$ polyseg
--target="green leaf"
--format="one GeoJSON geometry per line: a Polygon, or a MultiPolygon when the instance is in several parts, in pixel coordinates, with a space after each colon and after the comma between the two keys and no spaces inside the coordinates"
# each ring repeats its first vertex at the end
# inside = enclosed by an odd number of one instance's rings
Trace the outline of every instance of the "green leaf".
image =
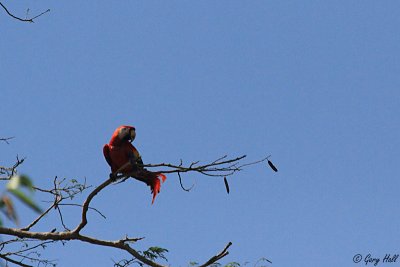
{"type": "Polygon", "coordinates": [[[10,189],[9,187],[8,191],[23,202],[32,209],[38,213],[41,213],[42,211],[40,207],[30,198],[24,194],[21,190],[17,189],[10,189]]]}
{"type": "Polygon", "coordinates": [[[11,190],[16,189],[20,187],[24,187],[33,192],[34,191],[33,186],[33,184],[31,180],[28,176],[24,175],[16,175],[12,177],[11,178],[7,185],[7,189],[11,190]]]}
{"type": "Polygon", "coordinates": [[[1,216],[0,218],[0,227],[4,226],[3,225],[3,222],[1,216]]]}
{"type": "Polygon", "coordinates": [[[28,176],[24,175],[19,176],[20,178],[20,185],[28,189],[33,192],[34,191],[33,186],[33,184],[31,180],[28,176]]]}
{"type": "Polygon", "coordinates": [[[32,192],[34,191],[33,186],[33,184],[31,180],[28,176],[24,175],[16,175],[12,177],[11,178],[6,187],[9,192],[11,193],[25,204],[38,213],[42,212],[41,208],[29,197],[22,191],[21,192],[20,188],[26,188],[30,191],[32,192]]]}
{"type": "Polygon", "coordinates": [[[167,261],[168,261],[164,254],[166,252],[168,252],[168,250],[160,247],[151,247],[145,251],[143,251],[143,255],[147,258],[151,260],[154,260],[158,258],[161,258],[167,261]]]}
{"type": "Polygon", "coordinates": [[[12,176],[6,186],[7,190],[13,190],[18,188],[20,184],[20,176],[13,176],[13,178],[12,176]]]}

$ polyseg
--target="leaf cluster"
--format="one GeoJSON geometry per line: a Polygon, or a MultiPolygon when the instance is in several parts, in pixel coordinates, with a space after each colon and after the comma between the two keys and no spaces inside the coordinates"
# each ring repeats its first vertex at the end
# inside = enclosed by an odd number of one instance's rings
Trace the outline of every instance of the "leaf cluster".
{"type": "Polygon", "coordinates": [[[167,261],[168,261],[165,255],[168,251],[167,249],[155,246],[149,248],[145,251],[141,252],[142,255],[147,258],[153,261],[157,259],[163,259],[167,261]]]}

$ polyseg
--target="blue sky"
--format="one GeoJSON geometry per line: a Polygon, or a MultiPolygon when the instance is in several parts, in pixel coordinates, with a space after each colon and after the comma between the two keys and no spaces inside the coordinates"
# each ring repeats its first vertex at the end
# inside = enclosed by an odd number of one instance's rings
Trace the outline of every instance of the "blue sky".
{"type": "MultiPolygon", "coordinates": [[[[154,245],[169,248],[168,259],[171,266],[186,266],[189,261],[203,262],[232,241],[230,255],[221,261],[255,262],[262,257],[270,259],[274,266],[357,266],[352,259],[358,253],[383,258],[386,253],[399,253],[399,192],[398,159],[400,155],[399,131],[400,91],[400,33],[399,2],[393,1],[128,1],[111,3],[106,1],[2,1],[16,15],[24,16],[28,7],[32,16],[50,8],[51,12],[37,19],[35,24],[21,23],[0,12],[1,137],[16,136],[10,145],[1,144],[1,165],[11,165],[16,155],[27,158],[20,171],[31,176],[38,186],[51,186],[54,176],[84,180],[95,187],[108,177],[109,168],[102,156],[102,146],[107,143],[114,129],[123,123],[137,127],[137,137],[134,143],[147,163],[209,161],[226,154],[232,157],[247,154],[249,162],[270,155],[280,172],[274,173],[264,164],[253,166],[229,178],[231,193],[227,196],[222,180],[193,174],[183,176],[185,185],[196,184],[190,194],[181,190],[177,176],[169,175],[153,207],[148,187],[133,180],[108,188],[92,202],[107,216],[106,220],[92,213],[84,233],[107,239],[119,239],[127,235],[146,238],[134,247],[141,250],[154,245]]],[[[72,242],[47,249],[43,255],[59,259],[59,266],[112,266],[112,259],[117,260],[128,256],[118,251],[72,242]]],[[[34,230],[47,231],[61,226],[54,213],[34,230]]],[[[79,210],[65,207],[66,223],[72,228],[79,220],[79,210]]],[[[36,215],[21,205],[19,209],[22,225],[32,220],[36,215]]],[[[45,196],[36,195],[38,202],[46,208],[45,196]]],[[[73,200],[81,203],[85,195],[73,200]]]]}

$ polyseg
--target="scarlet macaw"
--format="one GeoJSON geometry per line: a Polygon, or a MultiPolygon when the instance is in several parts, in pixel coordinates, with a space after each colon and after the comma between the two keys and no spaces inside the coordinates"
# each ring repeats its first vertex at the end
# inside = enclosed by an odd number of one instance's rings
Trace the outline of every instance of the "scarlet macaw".
{"type": "Polygon", "coordinates": [[[135,128],[131,126],[126,126],[124,125],[117,128],[114,132],[110,140],[109,144],[105,144],[103,148],[103,153],[107,162],[110,166],[112,172],[111,176],[121,173],[125,175],[130,175],[134,178],[145,183],[150,187],[153,194],[152,203],[153,205],[156,195],[160,192],[161,184],[159,179],[160,177],[163,183],[166,179],[166,177],[163,173],[149,171],[143,167],[143,163],[140,155],[138,151],[131,143],[135,138],[136,136],[135,128]]]}

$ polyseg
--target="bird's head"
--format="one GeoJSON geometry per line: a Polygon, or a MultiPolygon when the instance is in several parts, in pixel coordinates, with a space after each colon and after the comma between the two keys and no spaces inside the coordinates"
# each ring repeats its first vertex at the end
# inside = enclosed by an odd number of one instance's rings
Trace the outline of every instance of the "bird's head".
{"type": "Polygon", "coordinates": [[[114,132],[112,137],[110,141],[110,144],[115,145],[117,145],[123,142],[131,142],[135,139],[136,135],[135,128],[132,126],[128,126],[124,125],[119,127],[114,131],[114,132]]]}

